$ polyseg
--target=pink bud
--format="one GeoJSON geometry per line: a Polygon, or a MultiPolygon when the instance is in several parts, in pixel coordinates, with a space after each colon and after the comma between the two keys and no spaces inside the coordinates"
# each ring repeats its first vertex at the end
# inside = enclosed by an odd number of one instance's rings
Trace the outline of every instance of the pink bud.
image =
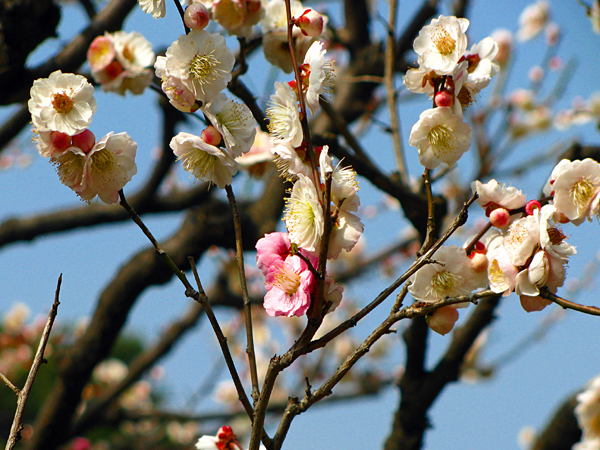
{"type": "Polygon", "coordinates": [[[85,130],[78,134],[73,137],[72,144],[80,149],[85,153],[88,153],[94,147],[95,143],[95,137],[93,133],[89,129],[85,129],[85,130]]]}
{"type": "Polygon", "coordinates": [[[450,107],[454,104],[454,99],[453,95],[449,92],[445,90],[442,90],[435,95],[435,102],[436,106],[441,107],[450,107]]]}
{"type": "Polygon", "coordinates": [[[323,31],[324,24],[324,20],[322,16],[317,12],[311,9],[307,9],[301,16],[296,19],[295,23],[300,29],[302,33],[306,36],[313,37],[317,37],[321,35],[323,31]]]}
{"type": "Polygon", "coordinates": [[[185,8],[184,18],[184,22],[186,26],[193,30],[201,30],[205,28],[208,24],[210,20],[210,16],[209,12],[203,3],[199,2],[195,2],[185,8]]]}
{"type": "Polygon", "coordinates": [[[217,146],[222,142],[222,137],[218,130],[214,126],[210,125],[206,129],[202,131],[201,136],[202,140],[208,144],[215,146],[217,146]]]}
{"type": "Polygon", "coordinates": [[[80,437],[76,437],[73,441],[71,445],[71,450],[89,450],[91,447],[90,441],[88,439],[80,437]]]}
{"type": "Polygon", "coordinates": [[[552,303],[550,300],[547,300],[540,296],[533,297],[529,296],[521,295],[520,298],[520,302],[523,309],[527,312],[541,311],[547,306],[552,303]]]}
{"type": "Polygon", "coordinates": [[[434,313],[426,316],[426,321],[429,327],[434,331],[442,335],[449,333],[453,328],[456,321],[458,320],[459,314],[457,310],[451,306],[448,306],[437,309],[434,313]]]}
{"type": "Polygon", "coordinates": [[[50,139],[53,147],[60,151],[65,150],[71,146],[72,137],[64,133],[57,131],[53,131],[50,136],[50,139]]]}
{"type": "Polygon", "coordinates": [[[509,224],[510,220],[510,214],[506,209],[502,208],[497,208],[490,213],[490,223],[495,227],[501,229],[505,228],[509,224]]]}
{"type": "Polygon", "coordinates": [[[476,245],[475,243],[474,251],[478,253],[485,253],[486,251],[486,246],[481,241],[477,241],[476,245]]]}
{"type": "Polygon", "coordinates": [[[474,253],[474,255],[472,259],[471,260],[472,269],[477,273],[481,273],[487,271],[488,263],[488,259],[486,255],[482,253],[474,253]]]}
{"type": "Polygon", "coordinates": [[[540,203],[536,200],[530,200],[525,206],[525,211],[527,214],[528,215],[533,215],[533,211],[536,209],[540,209],[541,207],[540,203]]]}

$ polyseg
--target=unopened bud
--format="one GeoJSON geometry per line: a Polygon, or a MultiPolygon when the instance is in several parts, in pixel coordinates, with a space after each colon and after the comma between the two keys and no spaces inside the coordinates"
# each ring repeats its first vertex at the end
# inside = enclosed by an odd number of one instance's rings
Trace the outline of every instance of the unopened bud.
{"type": "Polygon", "coordinates": [[[73,135],[72,144],[80,149],[85,153],[89,153],[90,150],[94,147],[95,143],[95,137],[93,133],[89,129],[85,129],[85,130],[78,134],[74,136],[73,135]]]}
{"type": "Polygon", "coordinates": [[[505,228],[510,222],[510,214],[506,209],[502,208],[497,208],[491,212],[489,218],[490,216],[490,223],[495,227],[501,229],[505,228]]]}
{"type": "Polygon", "coordinates": [[[435,96],[435,102],[436,106],[441,107],[450,107],[454,104],[454,99],[453,95],[449,92],[445,90],[443,90],[438,92],[435,96]]]}
{"type": "Polygon", "coordinates": [[[486,255],[482,253],[475,253],[474,252],[472,260],[471,258],[471,263],[473,271],[477,273],[481,273],[487,271],[488,263],[488,259],[486,255]]]}
{"type": "Polygon", "coordinates": [[[210,20],[210,14],[208,10],[203,3],[199,2],[195,2],[190,5],[186,7],[184,14],[184,22],[187,27],[193,30],[201,30],[205,28],[208,24],[210,20]]]}
{"type": "Polygon", "coordinates": [[[218,130],[214,126],[210,125],[201,133],[201,137],[203,141],[210,145],[217,146],[221,143],[222,137],[218,130]]]}
{"type": "Polygon", "coordinates": [[[60,151],[65,150],[71,146],[72,138],[71,136],[61,132],[57,131],[53,131],[50,136],[50,138],[52,145],[55,149],[60,151]]]}
{"type": "Polygon", "coordinates": [[[296,19],[295,24],[299,27],[301,31],[305,36],[314,37],[318,37],[322,34],[324,25],[324,20],[322,15],[315,11],[311,9],[307,9],[301,16],[296,19]]]}
{"type": "Polygon", "coordinates": [[[453,328],[456,321],[458,320],[459,314],[457,310],[451,306],[448,306],[437,309],[434,313],[426,316],[426,321],[429,327],[434,331],[442,335],[449,333],[453,328]]]}
{"type": "Polygon", "coordinates": [[[528,215],[533,215],[533,211],[536,209],[540,209],[541,207],[540,203],[536,200],[530,200],[525,206],[525,211],[527,214],[528,215]]]}

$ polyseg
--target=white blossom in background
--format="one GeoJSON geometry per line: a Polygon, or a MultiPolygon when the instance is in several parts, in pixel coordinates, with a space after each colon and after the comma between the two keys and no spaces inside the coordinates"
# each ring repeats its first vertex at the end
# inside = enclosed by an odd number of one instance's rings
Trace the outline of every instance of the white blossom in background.
{"type": "Polygon", "coordinates": [[[118,31],[114,33],[107,33],[103,36],[97,37],[90,45],[87,55],[94,80],[101,84],[104,91],[109,91],[124,95],[127,90],[136,95],[142,94],[145,88],[151,84],[153,77],[153,72],[151,68],[155,62],[156,56],[149,41],[144,36],[137,32],[130,32],[118,31]]]}
{"type": "Polygon", "coordinates": [[[313,115],[319,110],[319,96],[325,94],[329,94],[333,91],[334,77],[333,61],[325,59],[326,50],[323,47],[323,43],[319,41],[315,41],[308,50],[304,59],[303,70],[308,73],[308,87],[306,91],[306,104],[313,115]]]}
{"type": "Polygon", "coordinates": [[[97,108],[93,87],[84,76],[67,73],[63,74],[59,69],[46,78],[35,80],[31,89],[28,107],[31,114],[34,128],[38,131],[58,131],[70,135],[74,135],[88,127],[97,108]]]}
{"type": "Polygon", "coordinates": [[[3,331],[5,332],[14,334],[19,333],[27,321],[30,315],[31,310],[26,304],[21,302],[17,302],[3,315],[2,320],[3,331]]]}
{"type": "Polygon", "coordinates": [[[144,12],[152,15],[154,19],[164,18],[166,13],[165,0],[138,0],[139,5],[144,12]]]}
{"type": "Polygon", "coordinates": [[[409,291],[416,300],[426,302],[435,302],[443,299],[447,297],[453,297],[467,295],[477,287],[472,284],[470,261],[462,247],[454,246],[444,246],[439,249],[432,255],[432,259],[436,262],[421,267],[410,279],[411,283],[409,287],[409,291]]]}
{"type": "Polygon", "coordinates": [[[115,358],[111,358],[103,361],[95,367],[92,376],[95,381],[109,385],[117,383],[123,380],[128,373],[128,368],[126,364],[120,360],[115,358]]]}
{"type": "Polygon", "coordinates": [[[498,52],[496,55],[495,59],[501,67],[505,66],[511,57],[513,49],[513,33],[509,30],[501,28],[492,31],[491,38],[498,44],[498,52]]]}
{"type": "Polygon", "coordinates": [[[421,113],[419,121],[412,127],[409,139],[409,144],[418,148],[420,163],[428,169],[434,169],[443,163],[452,168],[460,158],[470,147],[472,131],[471,127],[454,114],[450,107],[440,107],[427,110],[421,113]]]}
{"type": "Polygon", "coordinates": [[[319,247],[324,231],[324,219],[322,207],[319,201],[319,195],[312,180],[302,174],[297,174],[298,179],[293,187],[290,197],[286,199],[286,208],[284,216],[284,220],[289,234],[289,238],[291,242],[296,244],[301,248],[311,252],[316,251],[319,247]]]}
{"type": "Polygon", "coordinates": [[[213,183],[222,189],[231,184],[233,175],[237,174],[238,166],[234,159],[224,150],[215,146],[206,143],[200,137],[184,132],[180,132],[170,141],[170,147],[181,162],[184,169],[198,179],[213,183]]]}
{"type": "Polygon", "coordinates": [[[85,151],[78,147],[72,146],[58,156],[50,160],[55,166],[61,182],[78,194],[82,200],[90,202],[97,196],[105,203],[116,203],[119,199],[118,193],[131,179],[137,172],[135,161],[137,145],[130,136],[123,132],[116,134],[110,132],[99,140],[89,151],[85,151]]]}
{"type": "Polygon", "coordinates": [[[202,109],[210,121],[221,134],[232,157],[238,157],[249,151],[254,141],[256,134],[256,121],[250,110],[246,104],[237,102],[228,98],[225,94],[221,93],[202,109]]]}
{"type": "MultiPolygon", "coordinates": [[[[265,13],[264,17],[261,21],[261,23],[265,32],[276,30],[287,29],[287,19],[285,1],[283,0],[269,0],[265,8],[265,13]]],[[[291,15],[294,17],[300,17],[306,9],[299,0],[291,0],[290,4],[291,10],[291,15]]]]}
{"type": "Polygon", "coordinates": [[[448,17],[441,15],[437,19],[433,19],[430,24],[422,28],[414,42],[413,47],[424,67],[434,71],[440,75],[450,75],[467,48],[467,38],[465,33],[469,25],[469,20],[462,18],[457,18],[453,16],[448,17]]]}
{"type": "MultiPolygon", "coordinates": [[[[263,34],[262,45],[265,58],[270,64],[280,68],[283,72],[288,73],[293,72],[293,65],[289,49],[287,29],[275,29],[263,34]]],[[[301,62],[304,58],[306,53],[313,42],[313,38],[303,35],[299,29],[294,27],[292,32],[296,53],[296,60],[301,62]]]]}
{"type": "Polygon", "coordinates": [[[234,65],[235,59],[234,55],[226,45],[224,37],[217,33],[212,34],[204,30],[192,30],[189,34],[179,37],[167,50],[163,76],[177,78],[192,92],[197,100],[205,104],[213,100],[227,85],[231,78],[231,71],[234,65]]]}
{"type": "Polygon", "coordinates": [[[544,189],[546,193],[550,188],[554,193],[554,204],[557,210],[576,225],[581,224],[586,218],[591,221],[593,217],[598,216],[600,212],[600,163],[588,158],[582,161],[578,160],[573,161],[563,160],[553,170],[550,183],[552,187],[544,189]]]}
{"type": "Polygon", "coordinates": [[[600,35],[600,5],[597,0],[591,2],[592,3],[591,7],[587,10],[587,14],[591,22],[593,32],[600,35]]]}
{"type": "Polygon", "coordinates": [[[542,0],[529,5],[524,9],[519,17],[519,29],[517,33],[517,36],[520,41],[526,41],[535,37],[543,30],[549,19],[549,14],[550,14],[548,1],[542,0]]]}
{"type": "Polygon", "coordinates": [[[287,83],[279,82],[275,82],[275,94],[271,95],[268,107],[266,113],[269,119],[268,129],[275,144],[280,143],[289,143],[294,147],[299,147],[303,140],[303,133],[300,119],[297,96],[293,89],[287,83]]]}

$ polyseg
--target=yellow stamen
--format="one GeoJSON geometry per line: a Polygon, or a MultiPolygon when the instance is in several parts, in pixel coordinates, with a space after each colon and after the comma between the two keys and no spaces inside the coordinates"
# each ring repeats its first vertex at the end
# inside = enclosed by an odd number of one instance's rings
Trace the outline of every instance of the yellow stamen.
{"type": "Polygon", "coordinates": [[[458,288],[464,283],[465,279],[462,277],[448,271],[442,270],[434,275],[431,282],[430,294],[437,299],[442,299],[456,293],[458,288]]]}
{"type": "Polygon", "coordinates": [[[452,38],[446,30],[440,27],[434,32],[432,40],[439,53],[444,56],[447,56],[453,53],[456,47],[456,40],[452,38]]]}
{"type": "Polygon", "coordinates": [[[586,178],[582,178],[570,189],[569,194],[575,204],[577,208],[577,215],[583,215],[593,197],[594,193],[594,187],[591,181],[586,178]]]}
{"type": "Polygon", "coordinates": [[[70,113],[74,105],[73,101],[69,95],[64,92],[54,94],[52,98],[52,106],[58,113],[62,114],[66,114],[70,113]]]}

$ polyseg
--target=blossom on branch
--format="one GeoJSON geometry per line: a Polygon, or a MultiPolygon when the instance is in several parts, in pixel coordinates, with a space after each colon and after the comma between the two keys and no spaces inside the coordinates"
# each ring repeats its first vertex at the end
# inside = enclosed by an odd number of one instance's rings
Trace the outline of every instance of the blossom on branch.
{"type": "Polygon", "coordinates": [[[452,74],[459,60],[464,54],[467,47],[467,38],[465,33],[469,25],[469,20],[462,18],[459,19],[453,16],[448,17],[441,15],[437,19],[433,19],[430,25],[423,27],[414,42],[413,47],[418,56],[423,66],[434,71],[440,75],[448,75],[452,74]]]}
{"type": "Polygon", "coordinates": [[[166,13],[165,0],[138,0],[139,5],[144,12],[152,15],[154,19],[164,18],[166,13]]]}
{"type": "Polygon", "coordinates": [[[298,178],[293,187],[290,197],[286,199],[286,208],[284,218],[289,234],[289,238],[291,242],[308,251],[313,252],[318,249],[324,232],[324,220],[322,207],[319,201],[319,195],[312,180],[302,174],[297,174],[298,178]]]}
{"type": "Polygon", "coordinates": [[[240,156],[244,153],[248,152],[254,141],[256,134],[256,121],[247,105],[243,103],[239,103],[227,98],[226,94],[220,93],[217,97],[204,107],[203,111],[211,122],[222,135],[226,146],[230,153],[234,158],[240,156]]]}
{"type": "Polygon", "coordinates": [[[409,144],[419,149],[419,162],[428,169],[435,169],[443,162],[450,167],[454,166],[458,160],[470,147],[472,131],[470,126],[462,121],[459,117],[455,115],[449,107],[440,107],[427,110],[421,113],[419,121],[412,127],[409,140],[409,144]]]}
{"type": "Polygon", "coordinates": [[[315,41],[308,50],[304,59],[304,63],[301,67],[303,71],[303,85],[304,83],[304,78],[308,77],[308,83],[305,96],[307,105],[313,115],[319,110],[319,95],[331,93],[333,89],[334,77],[333,61],[324,59],[326,51],[323,47],[323,42],[315,41]]]}
{"type": "Polygon", "coordinates": [[[137,167],[135,163],[137,144],[125,133],[114,134],[111,132],[102,138],[90,149],[86,151],[73,145],[60,154],[51,157],[51,163],[55,165],[61,182],[72,189],[84,200],[89,202],[97,196],[105,203],[116,203],[119,199],[118,193],[131,179],[137,172],[137,167]]]}
{"type": "Polygon", "coordinates": [[[237,174],[238,167],[236,162],[225,150],[207,143],[199,137],[186,132],[180,132],[170,141],[170,146],[174,153],[182,163],[183,168],[198,179],[213,183],[222,189],[231,184],[233,175],[237,174]]]}
{"type": "Polygon", "coordinates": [[[28,107],[32,117],[32,122],[36,131],[58,131],[72,136],[82,131],[90,125],[93,116],[97,108],[93,87],[84,76],[67,73],[63,74],[59,69],[46,78],[35,80],[30,91],[30,98],[28,102],[28,107]]]}
{"type": "Polygon", "coordinates": [[[495,209],[500,207],[509,210],[517,209],[526,205],[526,195],[514,187],[502,185],[494,179],[482,184],[479,180],[471,182],[471,188],[473,193],[477,192],[478,196],[476,201],[478,205],[484,208],[487,216],[495,209]]]}
{"type": "MultiPolygon", "coordinates": [[[[161,77],[174,78],[180,80],[185,87],[194,93],[195,99],[204,104],[211,102],[225,87],[232,77],[231,73],[235,60],[233,53],[226,45],[224,37],[217,33],[212,34],[204,30],[193,30],[188,34],[180,37],[167,49],[164,64],[164,72],[161,77]]],[[[159,66],[162,71],[162,63],[159,66]]]]}
{"type": "Polygon", "coordinates": [[[303,133],[300,118],[297,96],[293,89],[286,83],[276,81],[275,86],[276,93],[271,95],[268,107],[266,113],[269,118],[268,128],[275,145],[276,143],[289,143],[294,147],[299,147],[303,140],[303,133]]]}
{"type": "Polygon", "coordinates": [[[98,36],[90,45],[87,56],[94,80],[101,84],[104,91],[109,91],[124,95],[127,90],[136,95],[142,94],[145,88],[151,84],[153,77],[152,67],[156,58],[149,41],[142,34],[135,32],[127,33],[123,31],[118,31],[114,33],[107,33],[103,36],[98,36]]]}

